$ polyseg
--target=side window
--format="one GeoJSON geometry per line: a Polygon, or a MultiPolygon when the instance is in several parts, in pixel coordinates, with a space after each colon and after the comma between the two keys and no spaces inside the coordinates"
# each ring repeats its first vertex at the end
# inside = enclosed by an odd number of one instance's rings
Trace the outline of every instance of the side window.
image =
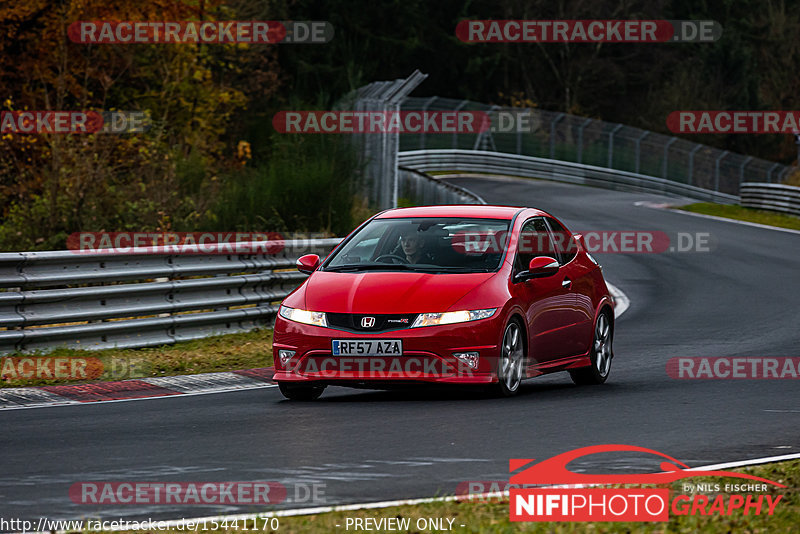
{"type": "Polygon", "coordinates": [[[577,244],[571,233],[567,230],[556,220],[548,217],[547,222],[551,229],[555,246],[559,254],[559,262],[563,265],[571,261],[577,255],[577,244]]]}
{"type": "Polygon", "coordinates": [[[542,217],[537,217],[525,222],[520,233],[516,258],[515,263],[515,272],[527,270],[529,264],[532,259],[538,256],[549,256],[558,259],[558,255],[555,249],[547,226],[542,217]]]}

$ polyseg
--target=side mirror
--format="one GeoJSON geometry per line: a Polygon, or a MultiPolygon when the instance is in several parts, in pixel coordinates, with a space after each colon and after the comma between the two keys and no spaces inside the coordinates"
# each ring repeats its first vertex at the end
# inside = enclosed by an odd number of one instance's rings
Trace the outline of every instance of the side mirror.
{"type": "Polygon", "coordinates": [[[309,254],[301,257],[296,261],[296,266],[299,271],[306,274],[311,274],[315,270],[316,270],[320,263],[320,257],[315,254],[309,254]]]}
{"type": "Polygon", "coordinates": [[[522,281],[534,278],[539,278],[552,276],[558,272],[560,266],[557,260],[551,257],[545,256],[534,257],[530,262],[528,270],[520,272],[515,276],[515,282],[522,281]]]}

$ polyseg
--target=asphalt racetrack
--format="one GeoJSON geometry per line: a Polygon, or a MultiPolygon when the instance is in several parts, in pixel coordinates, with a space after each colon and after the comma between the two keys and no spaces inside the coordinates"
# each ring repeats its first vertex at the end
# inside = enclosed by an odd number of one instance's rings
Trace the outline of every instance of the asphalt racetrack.
{"type": "MultiPolygon", "coordinates": [[[[329,388],[317,403],[286,402],[276,388],[193,396],[4,411],[0,413],[0,506],[5,517],[58,519],[90,517],[171,519],[259,511],[264,507],[188,505],[87,505],[72,503],[67,492],[75,481],[278,481],[290,487],[289,500],[278,507],[291,508],[453,494],[461,481],[507,479],[510,458],[545,459],[578,447],[614,443],[644,446],[663,452],[691,466],[800,452],[800,393],[798,380],[675,380],[664,371],[668,359],[681,356],[800,356],[800,235],[701,218],[635,203],[677,201],[646,193],[628,193],[530,180],[495,181],[482,178],[460,178],[451,180],[480,194],[490,203],[533,206],[552,212],[574,231],[660,230],[674,237],[679,233],[710,232],[711,252],[668,252],[657,254],[596,254],[607,279],[629,296],[632,305],[618,321],[610,382],[600,387],[576,387],[565,372],[524,382],[519,397],[500,399],[459,391],[402,391],[382,392],[329,388]],[[324,483],[319,501],[294,497],[292,488],[324,483]]],[[[601,472],[636,472],[657,470],[658,463],[643,456],[619,455],[582,462],[574,467],[601,472]]]]}

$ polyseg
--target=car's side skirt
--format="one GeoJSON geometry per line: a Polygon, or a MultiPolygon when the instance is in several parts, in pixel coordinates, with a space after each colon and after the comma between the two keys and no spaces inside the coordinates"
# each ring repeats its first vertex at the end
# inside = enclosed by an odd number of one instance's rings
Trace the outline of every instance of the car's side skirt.
{"type": "Polygon", "coordinates": [[[526,378],[529,378],[549,373],[582,367],[590,366],[591,362],[590,355],[588,353],[580,355],[568,357],[546,362],[534,362],[526,367],[526,378]]]}

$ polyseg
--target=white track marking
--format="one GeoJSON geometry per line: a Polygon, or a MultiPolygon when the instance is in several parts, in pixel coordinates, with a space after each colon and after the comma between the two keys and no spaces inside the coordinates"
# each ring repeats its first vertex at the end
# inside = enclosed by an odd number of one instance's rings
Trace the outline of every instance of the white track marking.
{"type": "Polygon", "coordinates": [[[782,455],[758,458],[754,459],[746,460],[715,464],[692,468],[688,469],[691,471],[703,471],[725,469],[742,467],[761,464],[800,459],[800,453],[794,453],[792,454],[782,455]]]}
{"type": "MultiPolygon", "coordinates": [[[[697,213],[678,209],[669,209],[668,211],[672,213],[678,213],[695,217],[730,223],[771,230],[800,235],[800,230],[796,230],[757,223],[710,215],[697,213]]],[[[651,204],[646,201],[635,202],[635,205],[646,207],[653,209],[658,209],[665,210],[668,206],[660,204],[657,205],[651,204]]]]}
{"type": "Polygon", "coordinates": [[[615,302],[615,318],[619,317],[628,309],[630,305],[630,301],[626,294],[617,287],[610,283],[606,282],[606,284],[615,302]]]}

